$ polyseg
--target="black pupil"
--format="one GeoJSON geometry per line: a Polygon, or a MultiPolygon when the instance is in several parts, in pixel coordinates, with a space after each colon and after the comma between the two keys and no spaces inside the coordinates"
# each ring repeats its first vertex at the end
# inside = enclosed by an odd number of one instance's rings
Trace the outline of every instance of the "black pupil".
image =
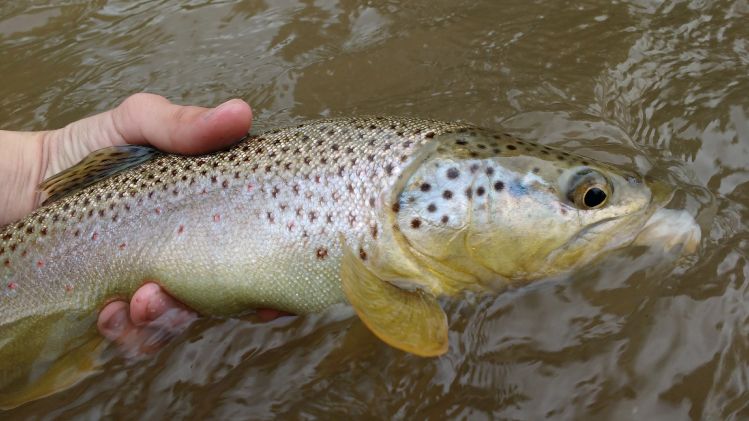
{"type": "Polygon", "coordinates": [[[586,191],[583,199],[585,206],[589,208],[593,208],[599,205],[605,201],[607,196],[605,192],[597,187],[593,187],[586,191]]]}

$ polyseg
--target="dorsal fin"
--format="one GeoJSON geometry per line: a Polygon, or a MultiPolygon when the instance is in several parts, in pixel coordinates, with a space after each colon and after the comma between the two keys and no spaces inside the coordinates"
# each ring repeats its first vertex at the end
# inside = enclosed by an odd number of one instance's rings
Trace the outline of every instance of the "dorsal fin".
{"type": "Polygon", "coordinates": [[[38,189],[44,193],[46,197],[43,206],[78,191],[101,180],[108,178],[116,174],[150,160],[159,155],[159,151],[151,147],[134,145],[124,145],[105,148],[92,152],[77,164],[47,179],[40,184],[38,189]]]}

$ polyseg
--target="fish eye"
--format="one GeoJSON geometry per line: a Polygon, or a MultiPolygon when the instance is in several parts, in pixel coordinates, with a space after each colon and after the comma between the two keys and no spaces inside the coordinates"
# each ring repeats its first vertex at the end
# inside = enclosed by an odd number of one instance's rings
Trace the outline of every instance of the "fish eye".
{"type": "Polygon", "coordinates": [[[596,209],[605,206],[611,193],[609,185],[606,179],[600,174],[591,170],[580,171],[573,179],[571,188],[568,195],[568,199],[578,208],[583,210],[596,209]]]}
{"type": "Polygon", "coordinates": [[[582,201],[585,207],[591,209],[596,208],[603,205],[606,201],[608,196],[604,190],[598,186],[592,186],[587,189],[582,196],[582,201]]]}

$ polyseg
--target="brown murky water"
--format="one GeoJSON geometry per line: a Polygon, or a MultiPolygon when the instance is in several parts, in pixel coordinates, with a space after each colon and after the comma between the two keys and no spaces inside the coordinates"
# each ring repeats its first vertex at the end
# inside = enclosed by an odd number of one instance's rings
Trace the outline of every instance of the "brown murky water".
{"type": "Polygon", "coordinates": [[[614,162],[645,156],[683,190],[674,205],[692,210],[704,224],[703,245],[698,259],[676,265],[663,264],[644,250],[624,250],[582,272],[492,297],[444,302],[451,322],[450,352],[440,359],[422,359],[398,352],[377,341],[345,307],[310,317],[280,319],[265,325],[235,320],[202,320],[153,358],[132,362],[114,356],[99,372],[67,391],[24,405],[2,416],[44,418],[115,416],[125,418],[333,418],[340,415],[403,419],[494,419],[744,419],[749,417],[749,260],[749,1],[484,1],[228,1],[148,2],[70,0],[57,7],[34,1],[0,3],[0,127],[7,129],[48,129],[114,106],[131,93],[143,90],[162,94],[177,102],[210,105],[239,96],[254,106],[258,129],[324,116],[380,113],[468,121],[486,126],[506,125],[514,133],[567,147],[614,162]]]}

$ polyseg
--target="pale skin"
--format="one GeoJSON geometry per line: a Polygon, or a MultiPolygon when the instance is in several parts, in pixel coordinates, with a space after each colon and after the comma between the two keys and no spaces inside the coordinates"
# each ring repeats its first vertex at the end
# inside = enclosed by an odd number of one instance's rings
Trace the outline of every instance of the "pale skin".
{"type": "MultiPolygon", "coordinates": [[[[129,144],[150,145],[166,152],[185,154],[199,154],[225,148],[244,136],[251,128],[252,114],[250,106],[242,100],[232,99],[214,108],[174,105],[162,96],[140,93],[131,96],[114,109],[74,122],[61,129],[36,132],[0,131],[0,226],[10,223],[22,218],[40,205],[43,198],[36,187],[45,179],[74,165],[91,152],[105,147],[129,144]]],[[[100,310],[97,326],[100,333],[108,339],[117,343],[129,353],[137,354],[151,350],[145,344],[153,334],[154,328],[178,332],[198,315],[168,294],[153,280],[144,280],[144,285],[137,290],[129,302],[119,300],[108,303],[100,310]]],[[[264,309],[257,312],[262,320],[270,320],[282,314],[273,310],[264,309]]]]}

